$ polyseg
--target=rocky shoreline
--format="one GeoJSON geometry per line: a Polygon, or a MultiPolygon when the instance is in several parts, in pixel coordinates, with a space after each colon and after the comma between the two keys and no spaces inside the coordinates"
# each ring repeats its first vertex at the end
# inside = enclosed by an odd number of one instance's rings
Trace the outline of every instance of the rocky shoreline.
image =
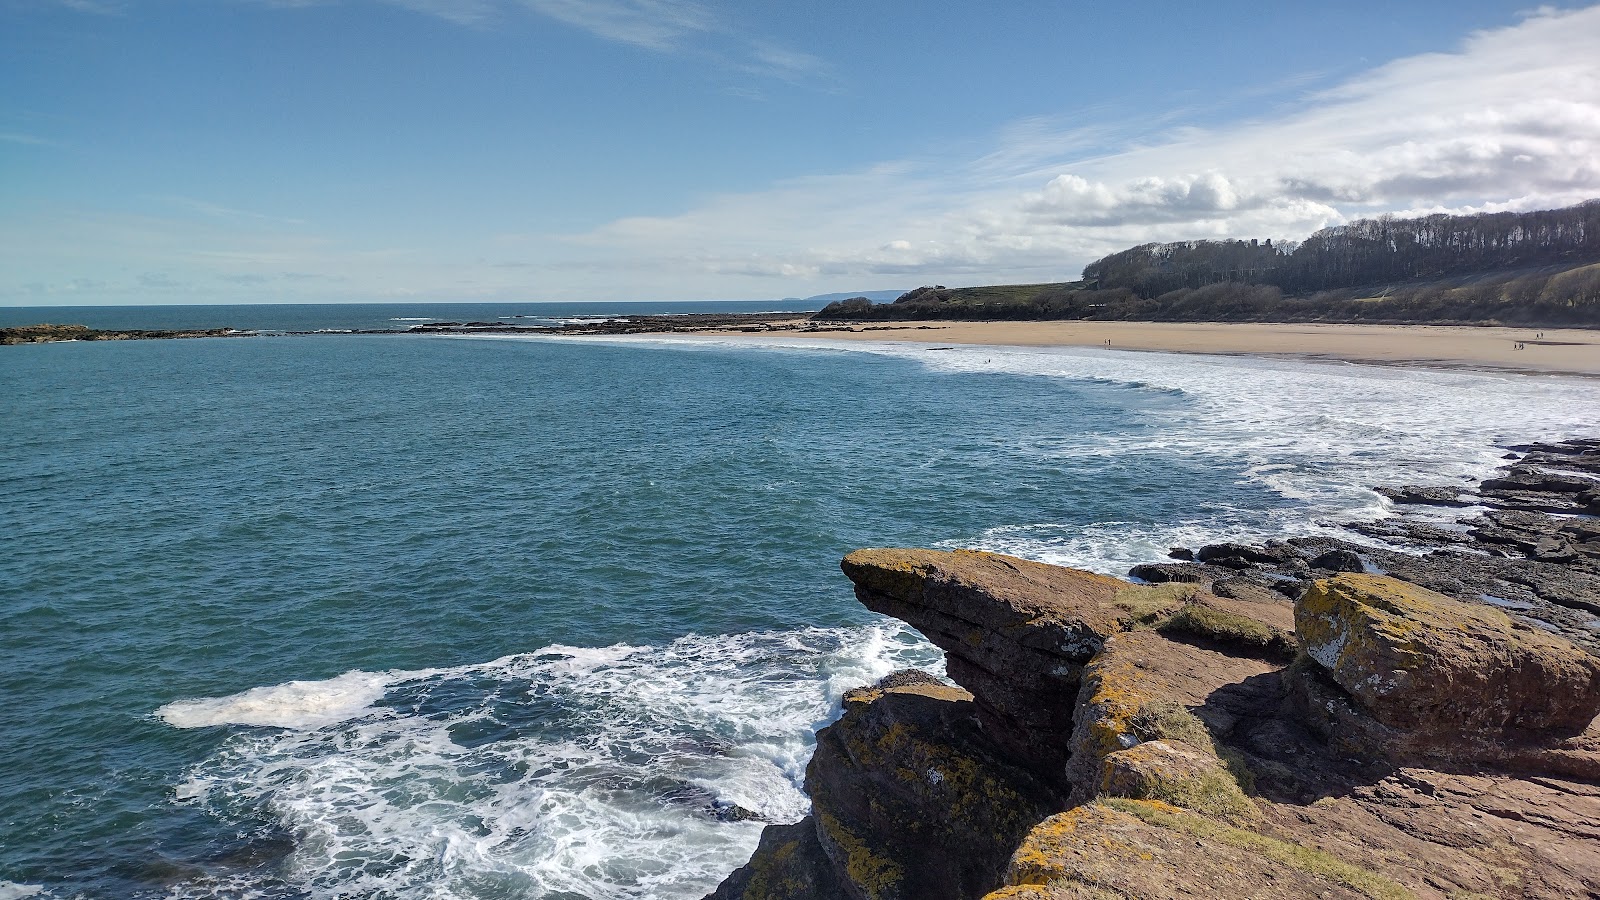
{"type": "Polygon", "coordinates": [[[503,321],[444,321],[428,322],[401,329],[344,329],[321,331],[251,331],[228,328],[178,330],[100,330],[81,325],[46,324],[0,328],[0,345],[65,341],[160,339],[203,337],[249,337],[287,335],[299,336],[333,334],[386,335],[438,334],[477,335],[628,335],[681,333],[712,334],[721,333],[739,334],[785,332],[809,334],[834,332],[901,331],[911,328],[934,330],[934,326],[876,326],[811,320],[807,312],[773,313],[681,314],[586,318],[556,326],[510,323],[503,321]]]}
{"type": "Polygon", "coordinates": [[[1510,447],[1511,465],[1470,492],[1451,486],[1398,487],[1385,493],[1400,503],[1471,505],[1460,521],[1407,515],[1360,527],[1352,540],[1321,538],[1174,549],[1174,561],[1136,567],[1134,582],[989,553],[894,549],[856,550],[841,563],[862,604],[910,623],[946,652],[950,683],[910,670],[846,694],[842,718],[821,731],[805,780],[814,811],[797,824],[768,826],[750,863],[733,873],[707,900],[978,900],[1069,898],[1420,898],[1600,896],[1600,549],[1595,489],[1600,483],[1600,440],[1510,447]],[[1405,549],[1374,547],[1376,536],[1405,549]]]}
{"type": "Polygon", "coordinates": [[[40,324],[31,326],[0,327],[0,345],[11,345],[68,341],[104,341],[246,336],[250,333],[227,328],[180,330],[109,330],[91,329],[83,325],[40,324]]]}

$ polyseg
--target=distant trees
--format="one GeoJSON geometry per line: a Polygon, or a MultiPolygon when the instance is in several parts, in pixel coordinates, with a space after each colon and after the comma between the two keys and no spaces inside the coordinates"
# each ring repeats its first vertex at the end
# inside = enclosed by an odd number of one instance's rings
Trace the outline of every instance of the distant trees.
{"type": "Polygon", "coordinates": [[[957,319],[1089,319],[1093,320],[1462,323],[1600,327],[1600,199],[1564,209],[1465,216],[1434,215],[1410,219],[1384,217],[1323,229],[1299,244],[1233,240],[1146,244],[1106,256],[1085,267],[1082,282],[1050,285],[951,289],[936,285],[909,291],[889,305],[856,298],[829,305],[817,317],[858,320],[957,319]]]}
{"type": "Polygon", "coordinates": [[[1572,207],[1524,213],[1502,213],[1456,216],[1441,214],[1409,219],[1388,216],[1322,229],[1297,246],[1255,241],[1200,241],[1143,245],[1102,258],[1084,268],[1083,279],[1098,288],[1126,287],[1147,298],[1183,288],[1195,289],[1218,283],[1268,284],[1292,294],[1544,265],[1600,262],[1600,199],[1572,207]]]}

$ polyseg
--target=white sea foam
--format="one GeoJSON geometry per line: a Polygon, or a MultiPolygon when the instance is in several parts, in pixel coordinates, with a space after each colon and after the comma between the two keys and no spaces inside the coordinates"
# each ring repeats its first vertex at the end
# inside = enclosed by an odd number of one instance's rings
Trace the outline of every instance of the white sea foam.
{"type": "MultiPolygon", "coordinates": [[[[889,622],[869,627],[682,638],[664,646],[552,647],[475,666],[343,678],[349,684],[384,685],[383,715],[359,715],[320,730],[241,731],[174,788],[174,802],[197,804],[242,825],[264,814],[297,838],[283,889],[294,894],[450,898],[489,897],[698,898],[751,853],[762,826],[760,821],[723,821],[737,807],[775,822],[796,821],[809,807],[800,787],[815,728],[837,714],[841,692],[910,664],[938,671],[939,654],[907,628],[889,622]]],[[[223,896],[215,885],[195,882],[175,887],[174,897],[223,896]]],[[[306,693],[302,684],[252,690],[231,699],[306,693]]]]}
{"type": "Polygon", "coordinates": [[[22,898],[40,896],[43,892],[42,886],[20,884],[8,881],[0,880],[0,900],[18,900],[22,898]]]}
{"type": "Polygon", "coordinates": [[[930,354],[927,344],[895,342],[828,342],[775,336],[718,340],[614,336],[605,340],[686,351],[761,349],[816,353],[866,353],[903,358],[931,370],[950,374],[1043,377],[1068,387],[1095,384],[1176,401],[1162,406],[1160,420],[1145,419],[1136,427],[1075,431],[1013,450],[1044,458],[1117,460],[1143,454],[1204,460],[1236,469],[1241,481],[1269,489],[1289,503],[1261,509],[1215,505],[1165,522],[1003,523],[947,542],[1122,575],[1134,563],[1158,559],[1173,545],[1193,546],[1220,540],[1250,541],[1333,532],[1332,523],[1378,519],[1393,513],[1392,505],[1370,489],[1375,485],[1473,483],[1502,465],[1502,443],[1589,435],[1600,420],[1600,382],[1582,378],[1363,365],[1321,361],[1071,348],[956,346],[930,354]]]}
{"type": "Polygon", "coordinates": [[[293,729],[315,729],[345,721],[369,711],[373,703],[383,697],[388,685],[403,674],[351,671],[334,678],[317,681],[291,681],[283,684],[252,689],[226,697],[178,700],[161,707],[156,714],[165,722],[178,728],[196,728],[221,725],[270,726],[293,729]]]}

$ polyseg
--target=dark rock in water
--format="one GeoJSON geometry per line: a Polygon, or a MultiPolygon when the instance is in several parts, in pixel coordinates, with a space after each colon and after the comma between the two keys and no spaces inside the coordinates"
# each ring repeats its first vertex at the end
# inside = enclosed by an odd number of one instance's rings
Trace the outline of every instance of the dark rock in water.
{"type": "Polygon", "coordinates": [[[1591,473],[1600,475],[1600,451],[1590,450],[1580,453],[1533,452],[1522,458],[1521,465],[1531,466],[1568,473],[1591,473]]]}
{"type": "Polygon", "coordinates": [[[719,799],[712,802],[708,810],[713,818],[723,822],[752,821],[766,822],[770,820],[760,814],[728,801],[719,799]]]}
{"type": "Polygon", "coordinates": [[[1269,543],[1263,546],[1256,546],[1234,543],[1224,543],[1209,545],[1201,548],[1196,554],[1196,559],[1202,563],[1230,568],[1248,568],[1263,564],[1283,564],[1296,557],[1293,548],[1282,544],[1269,543]]]}
{"type": "Polygon", "coordinates": [[[872,685],[871,689],[880,690],[897,687],[907,687],[917,685],[940,685],[944,683],[938,678],[927,672],[913,668],[908,668],[894,671],[880,679],[872,685]]]}
{"type": "Polygon", "coordinates": [[[1464,530],[1454,530],[1427,523],[1417,522],[1398,517],[1394,517],[1371,522],[1350,523],[1343,527],[1352,532],[1382,539],[1391,543],[1433,546],[1455,544],[1471,544],[1476,540],[1472,534],[1464,530]]]}
{"type": "Polygon", "coordinates": [[[1168,557],[1177,560],[1191,562],[1195,560],[1195,554],[1191,549],[1182,547],[1174,547],[1169,549],[1168,557]]]}
{"type": "Polygon", "coordinates": [[[1547,493],[1520,491],[1493,491],[1485,490],[1482,497],[1484,505],[1497,508],[1558,513],[1570,513],[1583,512],[1585,505],[1579,500],[1583,496],[1563,492],[1547,493]]]}
{"type": "Polygon", "coordinates": [[[1138,565],[1129,570],[1130,576],[1151,583],[1186,583],[1206,585],[1220,579],[1232,578],[1238,574],[1234,570],[1192,563],[1156,563],[1138,565]]]}
{"type": "Polygon", "coordinates": [[[173,330],[113,330],[91,329],[83,325],[40,324],[31,326],[0,327],[0,345],[59,342],[64,341],[103,341],[198,338],[203,337],[242,337],[252,334],[228,328],[173,330]]]}
{"type": "Polygon", "coordinates": [[[1465,496],[1459,487],[1449,486],[1404,486],[1400,487],[1375,487],[1376,492],[1398,504],[1453,506],[1461,507],[1473,505],[1477,502],[1476,498],[1465,496]]]}
{"type": "Polygon", "coordinates": [[[1347,549],[1331,549],[1315,557],[1310,564],[1312,568],[1322,570],[1335,572],[1358,573],[1365,571],[1365,566],[1361,557],[1358,553],[1347,549]]]}
{"type": "Polygon", "coordinates": [[[675,781],[658,795],[660,800],[671,805],[691,807],[699,810],[709,817],[723,822],[748,821],[768,821],[762,815],[719,797],[706,788],[690,782],[675,781]]]}
{"type": "Polygon", "coordinates": [[[1585,478],[1542,471],[1533,467],[1514,466],[1507,475],[1485,480],[1481,485],[1481,490],[1487,492],[1569,493],[1576,494],[1594,488],[1597,482],[1585,478]]]}

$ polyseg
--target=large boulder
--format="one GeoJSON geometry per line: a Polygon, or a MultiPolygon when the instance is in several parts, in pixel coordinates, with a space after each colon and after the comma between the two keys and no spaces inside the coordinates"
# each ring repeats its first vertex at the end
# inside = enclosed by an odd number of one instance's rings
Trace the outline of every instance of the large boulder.
{"type": "Polygon", "coordinates": [[[1315,582],[1295,605],[1296,628],[1303,651],[1376,722],[1393,729],[1481,735],[1508,731],[1577,734],[1600,714],[1600,661],[1556,636],[1516,621],[1490,607],[1463,603],[1413,584],[1382,576],[1347,574],[1315,582]]]}

